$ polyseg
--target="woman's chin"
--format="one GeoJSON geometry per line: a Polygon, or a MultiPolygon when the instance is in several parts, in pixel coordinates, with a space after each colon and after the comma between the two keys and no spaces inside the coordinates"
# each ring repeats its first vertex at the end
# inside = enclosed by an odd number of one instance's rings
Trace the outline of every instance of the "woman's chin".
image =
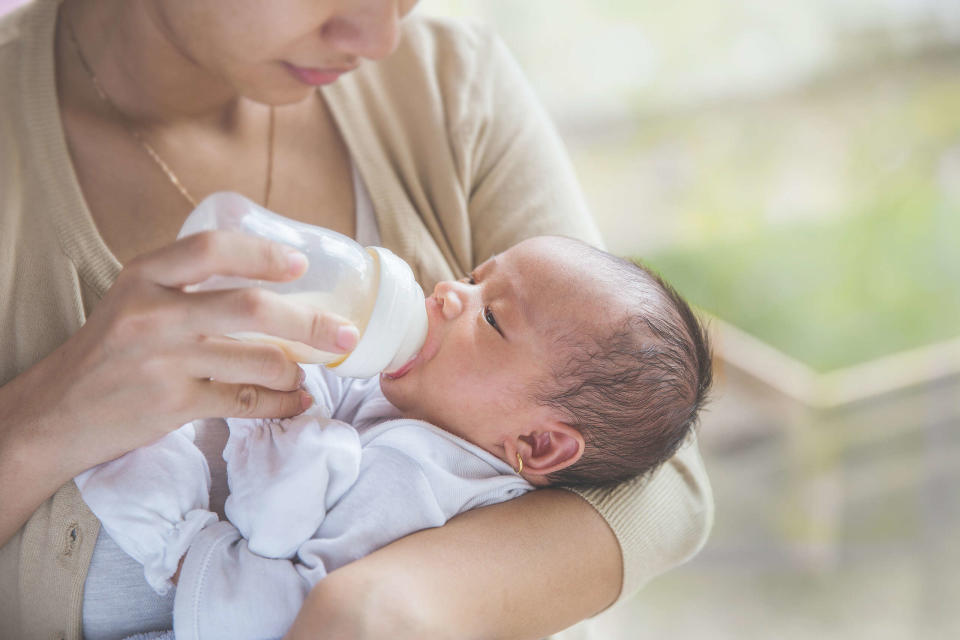
{"type": "Polygon", "coordinates": [[[316,94],[316,88],[308,86],[287,77],[261,77],[249,79],[245,82],[239,82],[235,85],[244,97],[255,102],[268,106],[281,107],[300,103],[316,94]]]}

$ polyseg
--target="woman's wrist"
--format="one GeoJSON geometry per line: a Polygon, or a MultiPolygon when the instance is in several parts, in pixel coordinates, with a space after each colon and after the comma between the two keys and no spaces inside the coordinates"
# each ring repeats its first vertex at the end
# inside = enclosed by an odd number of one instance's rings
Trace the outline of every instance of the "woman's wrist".
{"type": "Polygon", "coordinates": [[[49,381],[57,378],[58,363],[63,345],[58,349],[0,388],[0,450],[12,452],[13,458],[24,463],[29,474],[48,481],[51,493],[79,473],[109,458],[106,454],[98,456],[92,443],[81,437],[82,430],[76,419],[65,406],[66,398],[60,396],[61,390],[50,386],[49,381]]]}
{"type": "Polygon", "coordinates": [[[0,504],[5,505],[0,511],[0,547],[26,522],[35,510],[61,486],[81,469],[74,469],[64,462],[69,458],[62,454],[68,445],[55,430],[49,427],[50,417],[30,398],[36,398],[30,387],[37,375],[36,367],[0,387],[0,504]]]}

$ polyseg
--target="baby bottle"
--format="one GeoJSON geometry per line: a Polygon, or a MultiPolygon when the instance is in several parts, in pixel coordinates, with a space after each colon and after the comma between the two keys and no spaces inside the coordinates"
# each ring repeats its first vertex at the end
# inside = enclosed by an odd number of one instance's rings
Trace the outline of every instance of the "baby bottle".
{"type": "Polygon", "coordinates": [[[424,296],[408,264],[389,250],[379,247],[363,247],[347,236],[330,230],[289,219],[267,210],[237,193],[221,192],[206,197],[188,217],[178,235],[182,237],[208,230],[228,230],[256,235],[294,247],[305,254],[310,262],[307,271],[295,281],[276,282],[215,275],[189,290],[213,290],[257,286],[351,320],[360,330],[360,340],[353,351],[345,355],[321,351],[302,343],[254,332],[228,334],[233,338],[274,344],[282,348],[289,358],[298,362],[324,364],[338,375],[346,377],[372,377],[380,372],[397,370],[412,358],[422,346],[427,332],[427,321],[424,296]]]}

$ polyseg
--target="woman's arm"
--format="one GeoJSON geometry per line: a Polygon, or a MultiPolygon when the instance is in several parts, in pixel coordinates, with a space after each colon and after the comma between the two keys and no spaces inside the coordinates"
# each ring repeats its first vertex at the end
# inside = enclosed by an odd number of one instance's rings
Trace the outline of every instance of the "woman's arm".
{"type": "Polygon", "coordinates": [[[340,321],[259,290],[184,293],[183,287],[217,274],[284,281],[300,276],[306,266],[302,258],[292,258],[285,248],[258,238],[215,232],[187,237],[135,260],[125,268],[90,318],[71,338],[24,373],[0,387],[0,540],[1,547],[40,505],[65,482],[86,469],[148,443],[192,419],[213,416],[286,417],[302,412],[305,393],[299,390],[300,369],[276,347],[244,343],[220,337],[233,331],[255,330],[316,345],[320,349],[344,351],[335,344],[340,321]]]}
{"type": "Polygon", "coordinates": [[[288,640],[391,638],[442,639],[539,638],[569,626],[606,608],[619,596],[621,580],[621,557],[616,537],[594,508],[573,493],[549,489],[532,492],[518,499],[461,514],[440,528],[417,532],[336,571],[317,584],[287,636],[288,640]]]}

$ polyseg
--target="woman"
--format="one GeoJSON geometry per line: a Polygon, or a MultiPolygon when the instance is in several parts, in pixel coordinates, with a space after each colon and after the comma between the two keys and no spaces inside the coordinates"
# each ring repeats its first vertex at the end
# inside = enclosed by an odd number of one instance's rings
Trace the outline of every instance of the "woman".
{"type": "MultiPolygon", "coordinates": [[[[39,0],[0,22],[0,246],[2,316],[0,385],[0,606],[4,637],[105,637],[119,629],[151,629],[173,603],[150,601],[121,580],[130,573],[69,481],[77,472],[146,443],[190,419],[226,415],[287,416],[302,410],[296,370],[276,349],[217,338],[233,330],[257,330],[344,352],[357,340],[355,328],[257,293],[190,294],[182,288],[216,273],[281,280],[303,272],[302,259],[258,240],[216,233],[173,242],[195,200],[216,190],[236,190],[290,217],[384,244],[409,261],[426,289],[441,279],[461,276],[484,258],[528,236],[553,232],[599,242],[556,136],[502,45],[483,30],[409,17],[412,0],[65,0],[39,0]]],[[[584,492],[544,491],[460,517],[440,529],[416,533],[330,575],[313,590],[289,636],[343,638],[540,637],[596,613],[698,550],[711,524],[712,502],[698,453],[690,446],[656,474],[613,489],[584,492]]],[[[213,504],[222,499],[223,471],[215,466],[225,433],[214,419],[200,436],[214,473],[213,504]]]]}

